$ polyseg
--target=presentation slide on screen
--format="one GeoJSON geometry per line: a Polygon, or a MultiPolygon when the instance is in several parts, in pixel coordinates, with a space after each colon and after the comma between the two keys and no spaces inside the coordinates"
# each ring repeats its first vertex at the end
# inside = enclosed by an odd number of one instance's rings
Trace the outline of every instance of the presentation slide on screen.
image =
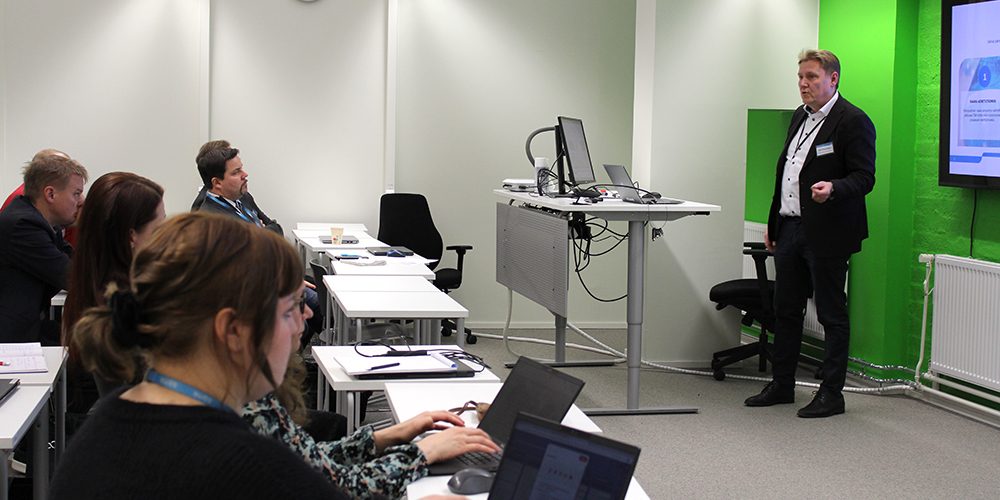
{"type": "Polygon", "coordinates": [[[1000,177],[1000,0],[956,6],[952,8],[951,97],[950,170],[952,174],[1000,177]]]}

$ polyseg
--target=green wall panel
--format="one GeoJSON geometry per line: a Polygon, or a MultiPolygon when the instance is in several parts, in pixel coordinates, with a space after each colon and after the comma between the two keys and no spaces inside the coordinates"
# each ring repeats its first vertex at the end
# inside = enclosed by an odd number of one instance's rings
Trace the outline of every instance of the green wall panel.
{"type": "Polygon", "coordinates": [[[745,220],[760,223],[766,223],[774,187],[776,163],[786,136],[794,110],[749,109],[747,119],[747,134],[745,220]]]}

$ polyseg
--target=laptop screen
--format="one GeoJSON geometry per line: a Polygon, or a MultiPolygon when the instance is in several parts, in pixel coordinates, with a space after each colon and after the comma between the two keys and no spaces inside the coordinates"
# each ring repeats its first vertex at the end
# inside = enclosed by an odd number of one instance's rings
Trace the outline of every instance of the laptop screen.
{"type": "Polygon", "coordinates": [[[631,178],[624,166],[620,165],[615,165],[605,164],[604,167],[620,196],[623,200],[635,203],[641,203],[641,199],[638,190],[634,188],[631,178]]]}
{"type": "Polygon", "coordinates": [[[522,413],[516,421],[489,495],[489,499],[576,499],[611,500],[624,498],[636,465],[640,451],[637,447],[578,430],[522,413]]]}
{"type": "Polygon", "coordinates": [[[523,356],[516,363],[478,427],[488,433],[495,442],[502,445],[506,444],[519,411],[543,416],[554,420],[561,420],[566,414],[581,391],[585,382],[581,380],[523,356]]]}

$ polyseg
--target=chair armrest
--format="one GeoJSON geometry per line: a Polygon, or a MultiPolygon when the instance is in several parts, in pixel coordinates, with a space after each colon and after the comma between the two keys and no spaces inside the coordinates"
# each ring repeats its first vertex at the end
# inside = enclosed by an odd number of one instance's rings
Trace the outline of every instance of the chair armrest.
{"type": "Polygon", "coordinates": [[[745,248],[754,249],[765,249],[766,247],[764,243],[762,242],[744,242],[744,246],[745,248]]]}
{"type": "Polygon", "coordinates": [[[457,253],[457,269],[461,275],[463,269],[464,257],[466,252],[474,248],[470,245],[452,245],[446,246],[446,250],[451,250],[457,253]]]}

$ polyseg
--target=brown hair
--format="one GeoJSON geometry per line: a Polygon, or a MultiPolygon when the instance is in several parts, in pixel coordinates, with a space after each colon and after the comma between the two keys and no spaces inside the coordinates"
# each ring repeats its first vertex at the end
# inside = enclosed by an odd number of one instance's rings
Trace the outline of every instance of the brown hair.
{"type": "Polygon", "coordinates": [[[131,231],[139,232],[157,216],[157,210],[163,199],[163,187],[148,179],[128,172],[112,172],[99,177],[93,184],[79,215],[77,243],[73,253],[68,282],[68,292],[62,318],[63,330],[62,344],[69,347],[70,365],[75,368],[79,361],[77,352],[71,341],[72,328],[85,309],[104,304],[103,292],[109,283],[114,283],[121,289],[127,288],[129,268],[132,261],[133,251],[130,239],[131,231]]]}
{"type": "Polygon", "coordinates": [[[25,195],[32,200],[36,200],[40,198],[45,187],[52,186],[60,190],[65,188],[73,175],[80,175],[86,182],[88,175],[86,169],[78,162],[68,157],[55,154],[42,155],[44,151],[37,154],[29,164],[24,168],[23,175],[25,195]]]}
{"type": "Polygon", "coordinates": [[[219,149],[225,148],[229,148],[232,146],[228,140],[214,140],[205,143],[201,147],[195,159],[195,163],[198,164],[205,155],[214,150],[219,149]]]}
{"type": "MultiPolygon", "coordinates": [[[[841,70],[840,62],[835,54],[828,50],[805,49],[798,56],[798,63],[800,64],[806,61],[814,61],[818,62],[825,72],[829,74],[836,72],[839,77],[841,70]]],[[[836,86],[839,87],[839,78],[836,86]]]]}
{"type": "MultiPolygon", "coordinates": [[[[195,352],[203,336],[210,335],[215,315],[222,309],[233,308],[236,320],[250,327],[253,360],[273,387],[277,385],[266,357],[272,337],[278,299],[294,293],[301,284],[302,264],[296,250],[282,237],[234,218],[200,212],[175,216],[168,220],[136,254],[131,268],[129,293],[114,293],[116,285],[110,284],[107,296],[110,305],[87,310],[74,328],[73,341],[79,352],[84,368],[107,380],[132,380],[138,369],[134,354],[142,353],[147,364],[154,365],[156,359],[183,359],[195,352]]],[[[253,375],[249,373],[245,382],[249,388],[253,375]]]]}

